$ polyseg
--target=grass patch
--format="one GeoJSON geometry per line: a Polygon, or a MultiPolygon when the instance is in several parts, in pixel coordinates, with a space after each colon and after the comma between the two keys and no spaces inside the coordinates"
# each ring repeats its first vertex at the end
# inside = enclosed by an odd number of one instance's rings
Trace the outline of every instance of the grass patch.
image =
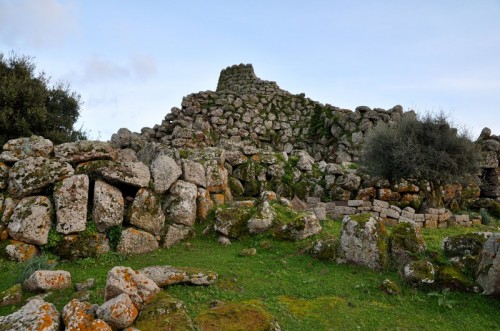
{"type": "MultiPolygon", "coordinates": [[[[96,279],[96,286],[90,291],[92,303],[102,304],[107,273],[115,265],[129,266],[135,269],[153,265],[168,265],[209,269],[219,273],[219,279],[214,285],[206,287],[172,286],[164,290],[185,303],[189,314],[193,319],[205,312],[214,300],[226,302],[257,301],[275,317],[283,330],[456,330],[492,330],[500,326],[500,301],[477,294],[446,292],[446,300],[453,303],[452,308],[443,303],[443,299],[406,286],[401,281],[398,274],[392,271],[375,272],[366,268],[317,260],[304,253],[304,248],[322,236],[339,236],[341,221],[326,221],[322,224],[324,229],[319,235],[297,243],[276,240],[270,236],[244,237],[227,247],[217,244],[215,235],[203,236],[201,225],[197,229],[197,236],[170,249],[162,249],[145,255],[122,257],[110,254],[94,259],[86,259],[74,262],[59,262],[57,269],[67,270],[72,274],[73,284],[92,277],[96,279]],[[403,289],[400,295],[390,296],[382,292],[379,288],[384,279],[390,279],[403,289]],[[257,248],[257,255],[250,257],[241,257],[238,252],[249,247],[257,248]]],[[[455,228],[428,230],[423,231],[426,242],[432,249],[440,249],[440,242],[448,235],[472,231],[482,231],[484,227],[469,228],[455,228]]],[[[0,292],[15,284],[16,263],[0,259],[0,292]]],[[[46,300],[53,300],[59,310],[70,300],[74,293],[71,289],[58,292],[46,300]]],[[[10,314],[16,307],[0,307],[0,315],[10,314]]]]}

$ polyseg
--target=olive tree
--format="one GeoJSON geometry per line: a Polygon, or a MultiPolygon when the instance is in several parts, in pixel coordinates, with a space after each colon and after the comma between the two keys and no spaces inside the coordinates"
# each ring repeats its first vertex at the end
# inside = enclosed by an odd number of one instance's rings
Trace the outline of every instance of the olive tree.
{"type": "Polygon", "coordinates": [[[79,94],[71,91],[68,84],[57,84],[53,86],[49,86],[49,80],[44,73],[37,73],[35,65],[30,57],[12,54],[7,58],[0,52],[0,148],[7,140],[23,136],[40,135],[50,139],[55,143],[81,140],[86,138],[82,130],[75,130],[73,127],[79,116],[81,103],[79,94]]]}
{"type": "Polygon", "coordinates": [[[445,184],[461,182],[466,176],[478,174],[480,153],[477,145],[471,140],[467,130],[458,130],[452,127],[447,118],[443,113],[418,116],[411,112],[405,114],[400,121],[394,124],[380,123],[367,135],[362,156],[362,163],[369,175],[396,181],[403,179],[413,179],[429,182],[431,192],[426,192],[427,204],[434,207],[442,205],[442,200],[440,187],[445,184]]]}

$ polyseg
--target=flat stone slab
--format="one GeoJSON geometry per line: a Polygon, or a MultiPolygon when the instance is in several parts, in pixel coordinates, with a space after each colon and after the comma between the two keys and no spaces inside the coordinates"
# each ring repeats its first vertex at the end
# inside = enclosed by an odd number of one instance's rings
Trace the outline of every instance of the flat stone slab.
{"type": "Polygon", "coordinates": [[[139,272],[155,282],[160,287],[179,284],[200,285],[211,285],[217,280],[218,274],[212,271],[201,269],[192,268],[174,267],[166,265],[164,266],[153,266],[140,269],[139,272]]]}

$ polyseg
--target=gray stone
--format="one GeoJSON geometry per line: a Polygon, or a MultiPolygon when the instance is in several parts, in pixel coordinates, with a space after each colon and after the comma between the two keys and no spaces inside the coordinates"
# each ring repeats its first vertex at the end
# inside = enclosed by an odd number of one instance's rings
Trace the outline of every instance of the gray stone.
{"type": "Polygon", "coordinates": [[[169,225],[168,225],[165,236],[163,239],[162,247],[168,248],[188,237],[193,233],[193,227],[174,223],[169,225]]]}
{"type": "Polygon", "coordinates": [[[105,289],[105,300],[107,301],[124,293],[128,295],[136,307],[140,310],[149,302],[153,299],[156,294],[160,291],[160,289],[153,280],[150,279],[139,272],[127,267],[117,266],[112,268],[107,277],[105,289]]]}
{"type": "Polygon", "coordinates": [[[9,197],[5,197],[3,203],[3,213],[1,219],[1,223],[7,224],[10,220],[13,213],[19,201],[13,199],[9,197]]]}
{"type": "Polygon", "coordinates": [[[207,184],[207,188],[212,192],[224,192],[228,185],[228,171],[224,166],[219,164],[216,160],[212,160],[205,163],[205,171],[207,184]]]}
{"type": "Polygon", "coordinates": [[[86,229],[88,196],[89,186],[89,179],[87,175],[76,175],[67,178],[55,185],[54,190],[54,200],[56,211],[56,217],[57,221],[56,230],[60,233],[66,234],[84,231],[86,229]]]}
{"type": "Polygon", "coordinates": [[[114,160],[118,157],[118,153],[113,149],[109,143],[98,141],[89,141],[86,140],[82,141],[65,143],[55,146],[54,151],[55,157],[61,161],[73,163],[79,163],[94,160],[114,160]]]}
{"type": "Polygon", "coordinates": [[[298,157],[297,168],[301,170],[302,171],[312,171],[314,160],[306,151],[300,150],[295,150],[291,152],[291,156],[294,157],[298,157]]]}
{"type": "Polygon", "coordinates": [[[43,196],[35,196],[23,198],[15,208],[8,227],[9,234],[14,239],[28,243],[39,245],[45,245],[48,241],[48,236],[51,225],[52,205],[49,199],[43,196]]]}
{"type": "Polygon", "coordinates": [[[205,188],[207,185],[206,177],[205,173],[205,169],[202,164],[192,161],[186,159],[182,161],[183,179],[186,181],[205,188]]]}
{"type": "Polygon", "coordinates": [[[9,193],[15,197],[22,197],[39,192],[50,185],[74,174],[74,169],[67,163],[49,159],[42,157],[29,157],[15,163],[9,171],[9,193]]]}
{"type": "Polygon", "coordinates": [[[385,246],[380,244],[386,240],[387,236],[380,224],[379,220],[368,214],[361,214],[357,215],[348,215],[343,218],[340,242],[337,263],[350,263],[362,265],[374,269],[380,269],[387,263],[387,251],[380,248],[385,246]]]}
{"type": "Polygon", "coordinates": [[[0,190],[4,190],[7,186],[7,181],[9,174],[9,167],[5,164],[2,162],[0,162],[0,190]]]}
{"type": "Polygon", "coordinates": [[[134,322],[138,315],[138,311],[128,294],[123,293],[107,301],[97,309],[96,313],[97,317],[101,319],[114,329],[124,329],[131,325],[134,322]]]}
{"type": "Polygon", "coordinates": [[[272,225],[275,217],[275,213],[273,209],[270,205],[268,201],[264,201],[261,205],[257,214],[253,217],[248,220],[247,225],[250,234],[255,234],[262,233],[269,229],[272,225]]]}
{"type": "Polygon", "coordinates": [[[110,163],[108,167],[101,168],[101,173],[104,179],[111,182],[129,185],[136,187],[147,187],[149,183],[151,177],[149,169],[144,163],[140,162],[118,162],[114,163],[110,163]]]}
{"type": "Polygon", "coordinates": [[[32,136],[28,138],[19,138],[10,140],[5,143],[3,147],[3,151],[0,155],[0,162],[16,162],[23,159],[30,157],[40,157],[49,158],[54,149],[53,144],[51,141],[40,136],[32,136]]]}
{"type": "Polygon", "coordinates": [[[209,270],[192,268],[173,267],[166,265],[164,266],[153,266],[140,269],[139,272],[155,282],[160,287],[164,287],[178,284],[201,285],[207,286],[212,284],[216,281],[218,277],[217,273],[209,270]]]}
{"type": "Polygon", "coordinates": [[[313,212],[303,212],[300,218],[297,219],[280,227],[278,231],[278,236],[288,240],[296,241],[305,239],[320,232],[321,232],[322,228],[316,216],[313,212]]]}
{"type": "Polygon", "coordinates": [[[413,261],[406,265],[403,270],[403,278],[405,282],[414,286],[419,287],[433,284],[435,281],[435,276],[436,272],[434,267],[432,263],[427,261],[413,261]]]}
{"type": "Polygon", "coordinates": [[[129,222],[133,225],[157,236],[163,232],[165,221],[165,216],[162,210],[159,199],[151,192],[145,188],[140,188],[130,208],[129,222]]]}
{"type": "Polygon", "coordinates": [[[121,191],[114,187],[100,180],[96,180],[94,190],[93,213],[93,219],[99,231],[103,232],[110,227],[122,224],[124,212],[124,200],[121,191]]]}
{"type": "Polygon", "coordinates": [[[17,241],[11,241],[11,244],[5,247],[5,251],[9,257],[9,259],[14,261],[21,262],[29,260],[34,257],[39,253],[37,246],[30,244],[17,241]]]}
{"type": "Polygon", "coordinates": [[[196,219],[196,200],[198,192],[196,185],[180,180],[179,180],[174,183],[170,189],[170,194],[166,197],[164,210],[167,221],[188,226],[193,226],[196,219]]]}
{"type": "Polygon", "coordinates": [[[177,164],[174,159],[166,155],[158,155],[152,162],[150,167],[156,193],[164,193],[169,190],[172,184],[181,176],[182,172],[181,168],[177,164]]]}
{"type": "Polygon", "coordinates": [[[71,286],[71,275],[68,271],[60,270],[37,270],[29,277],[25,280],[23,284],[23,288],[29,291],[36,292],[44,291],[48,291],[67,288],[71,286]]]}
{"type": "Polygon", "coordinates": [[[361,181],[361,178],[354,174],[350,173],[345,175],[340,176],[337,180],[337,184],[344,189],[349,191],[353,191],[358,189],[360,185],[361,181]]]}
{"type": "Polygon", "coordinates": [[[0,316],[0,330],[32,330],[55,331],[60,331],[60,321],[59,314],[53,304],[46,302],[38,298],[36,298],[31,300],[20,309],[12,314],[5,316],[0,316]]]}
{"type": "Polygon", "coordinates": [[[240,151],[227,151],[225,155],[226,160],[231,166],[235,166],[240,165],[246,162],[248,158],[240,151]]]}
{"type": "Polygon", "coordinates": [[[158,249],[159,247],[158,242],[155,237],[150,233],[132,228],[127,228],[122,231],[120,240],[116,249],[119,254],[142,254],[150,252],[158,249]]]}
{"type": "Polygon", "coordinates": [[[480,260],[477,270],[477,282],[484,290],[483,294],[498,296],[500,295],[500,233],[494,233],[484,244],[481,252],[479,256],[480,260]]]}

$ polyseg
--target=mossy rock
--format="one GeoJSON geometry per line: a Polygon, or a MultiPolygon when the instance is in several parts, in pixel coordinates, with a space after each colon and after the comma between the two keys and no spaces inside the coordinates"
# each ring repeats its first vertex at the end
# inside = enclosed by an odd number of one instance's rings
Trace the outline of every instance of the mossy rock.
{"type": "Polygon", "coordinates": [[[390,250],[391,256],[395,265],[402,267],[410,262],[418,259],[418,255],[425,251],[425,244],[421,235],[419,228],[413,224],[408,222],[401,222],[394,227],[390,236],[390,250]]]}
{"type": "Polygon", "coordinates": [[[276,331],[280,329],[272,315],[266,310],[261,302],[256,299],[251,301],[235,302],[222,304],[208,310],[201,312],[194,320],[196,325],[200,330],[207,331],[258,331],[276,331]]]}
{"type": "Polygon", "coordinates": [[[54,248],[53,252],[57,255],[65,259],[72,260],[76,260],[81,258],[94,257],[99,256],[97,255],[108,253],[110,250],[110,242],[104,234],[88,234],[86,235],[73,235],[65,236],[63,240],[54,248]]]}
{"type": "Polygon", "coordinates": [[[244,195],[247,196],[258,196],[261,190],[262,183],[259,181],[255,179],[254,180],[246,182],[245,181],[243,185],[244,187],[244,195]]]}
{"type": "Polygon", "coordinates": [[[459,270],[452,266],[444,266],[440,268],[438,275],[438,283],[441,287],[445,288],[449,288],[450,290],[468,292],[474,291],[479,288],[477,288],[472,280],[459,270]]]}
{"type": "Polygon", "coordinates": [[[312,256],[321,260],[332,261],[336,260],[339,243],[338,239],[333,237],[328,237],[330,238],[316,240],[312,245],[309,251],[312,256]]]}
{"type": "Polygon", "coordinates": [[[405,282],[415,287],[427,287],[435,283],[436,276],[436,272],[434,266],[431,262],[423,260],[418,261],[413,261],[406,265],[403,271],[403,277],[405,282]]]}
{"type": "Polygon", "coordinates": [[[394,282],[388,279],[386,279],[381,283],[380,288],[380,290],[389,295],[397,295],[401,293],[401,290],[397,283],[394,282]]]}
{"type": "Polygon", "coordinates": [[[169,330],[176,331],[195,330],[192,322],[188,315],[185,307],[183,303],[177,299],[169,295],[165,292],[161,290],[155,297],[152,302],[148,303],[140,313],[134,324],[134,327],[142,331],[146,331],[169,330]]]}
{"type": "Polygon", "coordinates": [[[21,302],[22,298],[22,288],[21,284],[15,284],[15,285],[6,290],[2,292],[0,292],[0,307],[17,304],[21,302]]]}
{"type": "Polygon", "coordinates": [[[230,189],[232,194],[235,196],[241,196],[243,195],[245,191],[244,187],[241,182],[237,179],[231,176],[229,176],[228,181],[228,185],[230,189]]]}
{"type": "Polygon", "coordinates": [[[474,233],[468,233],[452,236],[446,237],[443,241],[443,249],[444,253],[448,256],[453,256],[478,255],[486,239],[482,234],[474,233]]]}
{"type": "Polygon", "coordinates": [[[231,206],[229,207],[221,207],[215,211],[215,218],[214,227],[216,231],[222,234],[231,238],[239,238],[248,233],[248,221],[256,211],[255,208],[250,208],[243,206],[239,207],[235,206],[231,206]]]}

